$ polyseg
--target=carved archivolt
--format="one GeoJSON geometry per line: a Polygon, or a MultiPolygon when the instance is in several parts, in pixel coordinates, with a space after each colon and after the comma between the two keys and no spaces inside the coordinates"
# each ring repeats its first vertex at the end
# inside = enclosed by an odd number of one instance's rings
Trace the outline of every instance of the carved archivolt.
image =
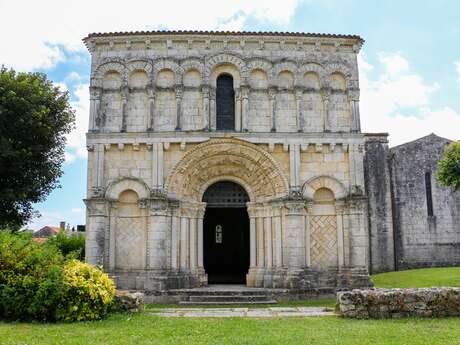
{"type": "Polygon", "coordinates": [[[210,58],[206,63],[204,74],[204,78],[207,84],[209,84],[210,77],[213,70],[220,65],[228,64],[233,65],[238,69],[240,74],[242,78],[247,78],[247,71],[245,61],[236,55],[223,53],[222,54],[218,54],[210,58]]]}
{"type": "Polygon", "coordinates": [[[203,75],[204,67],[203,63],[202,62],[199,58],[188,58],[190,59],[183,60],[180,65],[181,67],[182,73],[184,73],[188,71],[189,70],[193,69],[197,70],[200,74],[201,75],[203,75]]]}
{"type": "Polygon", "coordinates": [[[353,75],[351,71],[348,67],[343,64],[339,63],[332,63],[330,64],[329,64],[325,67],[326,73],[329,76],[334,73],[338,73],[342,74],[345,79],[347,84],[347,88],[352,88],[353,86],[352,75],[353,75]]]}
{"type": "Polygon", "coordinates": [[[247,64],[247,69],[248,73],[249,73],[254,70],[261,70],[265,72],[269,78],[270,82],[274,82],[272,80],[273,77],[272,72],[272,63],[268,60],[260,58],[254,58],[256,59],[251,59],[247,64]]]}
{"type": "Polygon", "coordinates": [[[92,83],[92,86],[98,87],[102,87],[102,83],[103,79],[106,74],[111,72],[115,72],[119,74],[124,80],[126,77],[126,69],[125,65],[117,61],[109,61],[98,66],[96,70],[94,72],[94,79],[92,83]]]}
{"type": "Polygon", "coordinates": [[[344,198],[347,194],[346,189],[342,183],[336,179],[332,177],[328,176],[318,176],[306,181],[302,187],[302,193],[305,198],[309,200],[313,200],[314,194],[318,189],[322,188],[326,188],[331,190],[334,194],[336,200],[344,198]]]}
{"type": "Polygon", "coordinates": [[[297,65],[294,61],[286,60],[284,61],[282,61],[275,64],[273,68],[273,73],[275,77],[281,72],[285,71],[289,71],[290,72],[294,75],[296,75],[297,69],[297,65]]]}
{"type": "Polygon", "coordinates": [[[136,60],[132,60],[127,63],[127,74],[130,75],[134,72],[137,71],[142,71],[146,72],[148,76],[150,76],[152,72],[152,65],[150,61],[149,60],[139,59],[134,59],[136,60]]]}
{"type": "Polygon", "coordinates": [[[318,76],[320,80],[321,85],[319,86],[323,86],[327,85],[327,74],[325,70],[321,64],[315,63],[306,63],[308,64],[304,64],[299,68],[298,79],[298,80],[302,80],[305,74],[311,72],[316,73],[318,76]]]}
{"type": "Polygon", "coordinates": [[[184,156],[176,165],[169,176],[165,187],[168,193],[175,197],[185,200],[201,201],[202,195],[209,181],[230,180],[240,182],[254,201],[266,200],[287,195],[288,183],[278,163],[266,152],[255,145],[238,139],[230,138],[228,139],[212,139],[195,147],[184,156]]]}
{"type": "Polygon", "coordinates": [[[175,61],[168,59],[161,59],[156,61],[153,65],[153,77],[155,81],[159,72],[162,70],[170,70],[174,72],[176,80],[176,83],[180,84],[181,82],[182,75],[180,66],[175,61]]]}

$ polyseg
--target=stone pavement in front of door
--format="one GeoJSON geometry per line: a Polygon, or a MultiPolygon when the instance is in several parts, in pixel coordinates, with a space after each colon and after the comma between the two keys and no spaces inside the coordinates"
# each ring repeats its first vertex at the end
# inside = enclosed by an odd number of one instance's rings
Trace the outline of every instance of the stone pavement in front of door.
{"type": "Polygon", "coordinates": [[[322,307],[279,307],[257,308],[240,308],[163,308],[148,312],[151,315],[169,317],[257,317],[261,318],[286,317],[303,317],[326,316],[335,315],[333,311],[330,309],[322,307]]]}

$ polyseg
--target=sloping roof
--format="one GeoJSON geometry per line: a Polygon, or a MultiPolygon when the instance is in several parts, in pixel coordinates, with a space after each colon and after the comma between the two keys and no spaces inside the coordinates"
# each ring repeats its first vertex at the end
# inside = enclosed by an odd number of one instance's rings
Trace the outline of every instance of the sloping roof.
{"type": "Polygon", "coordinates": [[[302,37],[332,38],[356,39],[363,43],[364,39],[357,35],[338,34],[316,33],[294,32],[281,32],[273,31],[275,32],[253,31],[218,31],[184,30],[155,30],[153,31],[139,31],[117,32],[95,33],[91,33],[82,40],[85,41],[91,38],[100,37],[127,36],[149,35],[153,36],[158,35],[202,35],[225,36],[233,35],[244,36],[279,36],[302,37]]]}
{"type": "Polygon", "coordinates": [[[46,237],[55,236],[62,230],[58,227],[50,226],[45,226],[43,227],[35,232],[34,231],[33,237],[39,238],[42,237],[46,237]]]}
{"type": "Polygon", "coordinates": [[[452,142],[452,140],[445,138],[439,136],[433,133],[430,134],[411,141],[392,147],[390,148],[393,149],[399,148],[401,147],[408,146],[422,142],[436,142],[434,141],[443,142],[452,142]]]}

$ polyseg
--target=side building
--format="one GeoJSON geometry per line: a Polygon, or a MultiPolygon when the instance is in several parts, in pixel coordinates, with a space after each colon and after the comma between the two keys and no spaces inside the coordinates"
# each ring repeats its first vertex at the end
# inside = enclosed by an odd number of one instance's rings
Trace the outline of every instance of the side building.
{"type": "Polygon", "coordinates": [[[438,162],[441,158],[444,149],[451,141],[432,134],[389,149],[385,135],[367,135],[365,164],[367,193],[369,197],[370,271],[377,272],[423,267],[460,265],[460,210],[459,193],[455,193],[452,189],[440,186],[435,177],[438,162]]]}

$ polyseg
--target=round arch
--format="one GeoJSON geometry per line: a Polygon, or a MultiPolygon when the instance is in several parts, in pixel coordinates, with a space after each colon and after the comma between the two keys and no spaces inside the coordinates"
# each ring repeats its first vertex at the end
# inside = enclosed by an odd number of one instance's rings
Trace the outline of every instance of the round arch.
{"type": "Polygon", "coordinates": [[[313,200],[315,192],[319,189],[324,188],[328,189],[332,191],[336,200],[345,198],[347,194],[345,186],[341,182],[336,179],[332,177],[322,175],[324,176],[319,176],[312,178],[304,183],[302,190],[302,194],[305,198],[309,200],[313,200]]]}
{"type": "Polygon", "coordinates": [[[144,199],[149,197],[149,189],[147,185],[142,181],[138,179],[132,178],[123,178],[118,180],[111,182],[107,188],[105,195],[106,199],[113,200],[118,200],[120,194],[127,190],[132,190],[138,194],[139,200],[144,199]]]}
{"type": "Polygon", "coordinates": [[[233,176],[219,176],[221,177],[216,177],[211,179],[204,184],[202,186],[200,190],[200,200],[202,200],[204,195],[206,191],[210,186],[219,182],[223,182],[227,181],[235,183],[241,186],[245,191],[247,193],[250,200],[254,200],[254,195],[252,190],[250,186],[243,179],[233,176]]]}
{"type": "Polygon", "coordinates": [[[248,192],[252,201],[261,201],[286,196],[288,192],[288,182],[279,164],[265,151],[253,144],[234,138],[226,138],[222,139],[212,139],[196,146],[183,157],[176,165],[167,179],[165,187],[168,193],[177,198],[193,201],[200,201],[204,192],[211,181],[225,180],[232,180],[242,185],[248,192]]]}

